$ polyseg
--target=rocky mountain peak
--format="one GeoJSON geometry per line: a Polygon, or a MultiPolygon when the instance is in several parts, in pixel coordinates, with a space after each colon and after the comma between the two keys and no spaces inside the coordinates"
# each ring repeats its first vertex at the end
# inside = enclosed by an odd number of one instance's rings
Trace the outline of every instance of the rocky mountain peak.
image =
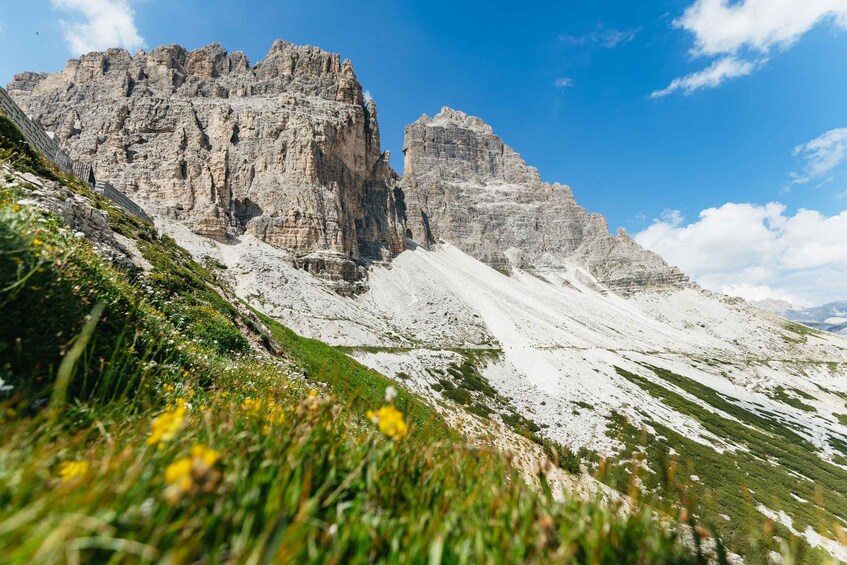
{"type": "Polygon", "coordinates": [[[406,175],[471,181],[486,185],[491,184],[516,184],[541,188],[541,180],[535,168],[527,166],[518,154],[495,135],[492,128],[481,119],[445,106],[433,119],[424,115],[405,129],[404,152],[405,156],[404,169],[406,175]]]}
{"type": "Polygon", "coordinates": [[[491,126],[478,117],[469,115],[463,112],[444,106],[436,116],[430,119],[424,114],[420,119],[425,125],[446,127],[455,127],[472,130],[482,134],[493,135],[493,130],[491,126]]]}
{"type": "Polygon", "coordinates": [[[517,152],[503,142],[483,120],[446,107],[432,119],[425,115],[405,129],[403,187],[405,191],[407,234],[426,244],[447,241],[498,270],[582,267],[610,289],[624,293],[642,289],[689,284],[687,278],[676,269],[670,267],[657,255],[642,248],[620,229],[616,237],[611,235],[605,217],[588,212],[578,205],[569,186],[544,183],[535,168],[527,165],[517,152]]]}
{"type": "Polygon", "coordinates": [[[9,85],[9,94],[48,129],[58,132],[63,147],[74,160],[92,164],[97,177],[123,190],[159,214],[182,221],[199,234],[222,241],[247,232],[290,252],[296,264],[334,281],[337,289],[345,293],[361,285],[364,264],[394,255],[403,249],[402,229],[395,215],[394,188],[397,177],[381,151],[375,103],[365,102],[351,62],[319,48],[275,41],[264,59],[253,66],[242,52],[229,52],[217,42],[191,51],[175,44],[131,54],[121,48],[91,53],[68,62],[64,70],[55,74],[21,73],[9,85]]]}
{"type": "Polygon", "coordinates": [[[60,73],[20,73],[9,86],[10,95],[29,113],[58,134],[61,144],[74,160],[92,164],[98,178],[109,182],[160,214],[183,222],[198,234],[225,242],[247,232],[292,254],[293,263],[332,280],[339,292],[361,289],[367,264],[399,254],[405,247],[403,233],[426,244],[446,240],[499,270],[582,266],[613,290],[683,284],[686,278],[622,233],[612,237],[604,218],[581,209],[568,186],[546,182],[481,119],[446,106],[432,118],[425,115],[406,128],[404,146],[405,177],[401,184],[381,149],[376,103],[365,99],[351,62],[323,49],[276,40],[263,59],[253,65],[242,52],[229,52],[217,42],[191,51],[175,44],[133,54],[117,48],[72,59],[60,73]]]}

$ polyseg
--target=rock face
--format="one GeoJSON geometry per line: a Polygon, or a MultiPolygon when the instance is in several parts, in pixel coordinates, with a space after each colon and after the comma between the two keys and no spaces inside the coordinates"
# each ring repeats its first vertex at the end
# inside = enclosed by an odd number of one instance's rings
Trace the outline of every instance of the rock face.
{"type": "Polygon", "coordinates": [[[429,245],[445,240],[498,270],[560,268],[574,265],[585,268],[600,282],[615,292],[626,294],[642,289],[685,286],[688,278],[675,268],[669,266],[657,255],[641,247],[620,229],[616,237],[609,234],[607,222],[602,216],[589,213],[578,205],[569,186],[544,183],[535,168],[527,166],[516,152],[505,144],[483,120],[444,107],[434,119],[425,115],[406,128],[404,146],[405,164],[402,185],[405,192],[404,218],[408,237],[429,245]]]}
{"type": "Polygon", "coordinates": [[[330,53],[277,40],[263,60],[253,66],[242,52],[229,53],[216,43],[190,52],[175,44],[132,55],[120,48],[86,55],[55,74],[22,72],[7,88],[21,107],[58,135],[61,144],[74,160],[92,164],[97,175],[160,215],[183,222],[196,233],[225,243],[246,232],[289,252],[295,265],[330,280],[342,295],[363,290],[367,264],[394,256],[405,248],[404,234],[425,245],[443,239],[499,270],[582,267],[610,289],[625,294],[638,289],[685,285],[688,279],[622,233],[610,236],[605,219],[578,206],[568,186],[546,183],[480,119],[446,108],[433,119],[425,116],[405,129],[405,179],[401,182],[381,150],[376,105],[365,100],[351,64],[330,53]]]}
{"type": "Polygon", "coordinates": [[[336,289],[346,294],[361,286],[365,265],[403,251],[403,230],[395,212],[396,173],[389,166],[387,153],[381,153],[375,103],[363,100],[362,90],[349,61],[314,47],[299,47],[277,40],[263,60],[253,66],[242,52],[229,53],[216,43],[190,52],[175,44],[132,55],[119,48],[69,61],[64,71],[55,74],[25,73],[17,75],[7,90],[22,108],[60,136],[61,143],[73,159],[91,163],[99,180],[105,180],[164,215],[185,222],[194,232],[223,242],[245,232],[291,252],[296,265],[335,281],[336,289]]]}

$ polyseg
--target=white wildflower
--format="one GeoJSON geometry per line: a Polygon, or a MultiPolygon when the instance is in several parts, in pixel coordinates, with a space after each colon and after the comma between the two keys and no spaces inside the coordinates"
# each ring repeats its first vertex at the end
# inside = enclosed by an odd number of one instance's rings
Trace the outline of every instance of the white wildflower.
{"type": "Polygon", "coordinates": [[[140,505],[140,512],[142,516],[149,517],[153,512],[155,508],[155,502],[152,498],[148,498],[140,505]]]}
{"type": "Polygon", "coordinates": [[[385,395],[385,400],[390,403],[394,401],[394,400],[397,396],[397,391],[393,386],[389,386],[386,388],[385,395]]]}

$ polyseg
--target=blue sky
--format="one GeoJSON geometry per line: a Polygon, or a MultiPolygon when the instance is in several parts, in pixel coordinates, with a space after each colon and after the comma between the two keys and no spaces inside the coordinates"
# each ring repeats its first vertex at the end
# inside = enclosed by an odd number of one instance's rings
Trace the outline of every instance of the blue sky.
{"type": "Polygon", "coordinates": [[[444,104],[481,117],[549,181],[569,183],[582,206],[606,216],[612,229],[620,225],[711,288],[752,298],[779,297],[807,303],[847,297],[847,168],[847,64],[847,0],[701,0],[570,2],[397,2],[165,0],[34,0],[6,4],[0,14],[0,84],[22,70],[58,71],[75,51],[120,44],[130,49],[177,42],[190,49],[215,41],[260,61],[275,38],[319,46],[352,59],[360,81],[378,103],[383,146],[392,151],[394,168],[401,169],[402,128],[423,113],[435,114],[444,104]],[[811,262],[796,259],[810,254],[820,256],[811,262]],[[811,220],[801,209],[817,212],[811,220]]]}

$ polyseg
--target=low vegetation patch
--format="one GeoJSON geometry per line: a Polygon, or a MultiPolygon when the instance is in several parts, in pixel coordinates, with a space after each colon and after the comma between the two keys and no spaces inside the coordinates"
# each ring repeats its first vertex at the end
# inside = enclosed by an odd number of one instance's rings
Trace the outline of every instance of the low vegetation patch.
{"type": "Polygon", "coordinates": [[[778,386],[773,389],[773,397],[777,400],[786,404],[805,411],[813,412],[817,411],[814,407],[807,404],[798,398],[798,396],[809,399],[814,399],[802,391],[795,389],[790,389],[793,395],[788,393],[785,388],[781,386],[778,386]]]}
{"type": "Polygon", "coordinates": [[[634,457],[642,459],[652,472],[639,475],[647,490],[664,503],[689,504],[701,520],[715,525],[729,549],[738,552],[756,562],[766,562],[770,551],[779,551],[783,541],[791,546],[799,563],[827,563],[830,557],[822,550],[811,548],[804,540],[792,535],[784,526],[767,519],[757,508],[761,505],[775,512],[783,511],[792,518],[794,528],[801,532],[809,528],[830,539],[844,539],[843,524],[847,517],[847,471],[820,458],[814,446],[775,416],[758,414],[745,410],[714,391],[691,380],[663,369],[650,367],[657,379],[647,379],[618,367],[618,374],[642,388],[678,412],[694,418],[709,432],[741,448],[720,453],[712,447],[688,438],[664,425],[650,421],[653,434],[637,428],[620,416],[613,421],[608,432],[625,445],[620,464],[605,479],[619,489],[628,490],[631,479],[625,463],[634,457]],[[733,419],[706,409],[665,386],[663,382],[680,388],[733,419]]]}

